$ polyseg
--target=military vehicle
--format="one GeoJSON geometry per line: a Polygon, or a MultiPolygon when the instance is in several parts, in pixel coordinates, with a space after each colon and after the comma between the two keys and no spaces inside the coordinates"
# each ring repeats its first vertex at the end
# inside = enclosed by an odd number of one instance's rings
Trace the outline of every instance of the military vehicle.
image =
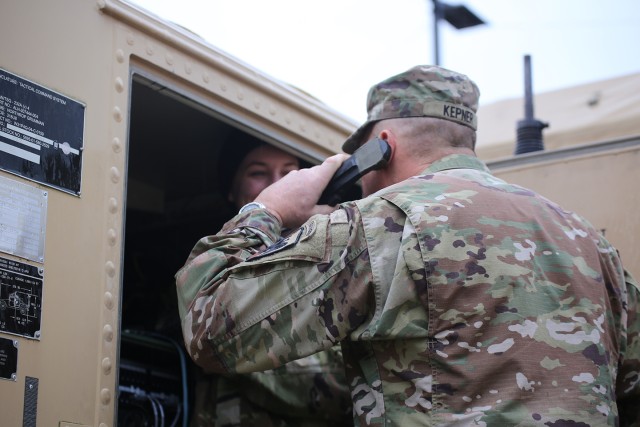
{"type": "MultiPolygon", "coordinates": [[[[37,3],[21,0],[4,0],[0,23],[0,230],[0,426],[106,427],[111,426],[188,426],[193,400],[193,365],[183,351],[177,313],[173,276],[198,238],[216,232],[233,213],[218,175],[222,147],[246,133],[290,152],[311,165],[336,152],[357,124],[300,90],[272,78],[225,53],[180,26],[167,22],[123,0],[61,0],[37,3]]],[[[631,186],[637,181],[638,142],[630,145],[575,152],[531,154],[495,165],[499,174],[541,190],[587,214],[619,246],[628,261],[638,260],[637,223],[638,192],[631,186]],[[614,160],[616,168],[604,167],[614,160]]]]}

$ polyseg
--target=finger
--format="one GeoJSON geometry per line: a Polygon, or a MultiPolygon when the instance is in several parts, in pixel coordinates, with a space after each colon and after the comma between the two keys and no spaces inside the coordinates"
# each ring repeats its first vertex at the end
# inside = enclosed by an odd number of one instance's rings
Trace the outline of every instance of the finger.
{"type": "Polygon", "coordinates": [[[329,157],[323,162],[323,164],[325,163],[329,165],[334,166],[336,170],[344,161],[350,157],[349,155],[343,153],[339,153],[329,157]]]}
{"type": "Polygon", "coordinates": [[[345,160],[351,156],[344,154],[336,154],[326,159],[322,164],[315,166],[315,168],[318,168],[318,173],[320,180],[321,188],[323,188],[328,184],[330,180],[345,160]]]}

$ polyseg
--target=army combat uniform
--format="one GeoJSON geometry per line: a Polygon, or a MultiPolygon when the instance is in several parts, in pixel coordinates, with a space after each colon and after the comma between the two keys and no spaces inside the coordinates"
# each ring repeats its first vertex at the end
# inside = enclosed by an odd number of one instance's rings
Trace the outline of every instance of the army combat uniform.
{"type": "Polygon", "coordinates": [[[231,219],[218,234],[198,241],[183,269],[176,274],[185,345],[197,364],[217,372],[238,373],[271,369],[341,343],[357,426],[453,425],[520,426],[571,426],[630,425],[640,419],[640,313],[638,286],[624,270],[616,250],[583,219],[532,192],[494,177],[476,157],[452,154],[430,165],[422,174],[386,188],[362,200],[344,203],[332,215],[312,217],[298,230],[281,240],[279,222],[264,209],[254,210],[231,219]]]}
{"type": "Polygon", "coordinates": [[[290,362],[273,370],[237,375],[213,374],[209,375],[199,374],[196,386],[195,400],[191,426],[203,427],[344,427],[353,425],[351,414],[351,400],[346,382],[340,347],[336,346],[331,349],[314,354],[305,358],[290,362]]]}

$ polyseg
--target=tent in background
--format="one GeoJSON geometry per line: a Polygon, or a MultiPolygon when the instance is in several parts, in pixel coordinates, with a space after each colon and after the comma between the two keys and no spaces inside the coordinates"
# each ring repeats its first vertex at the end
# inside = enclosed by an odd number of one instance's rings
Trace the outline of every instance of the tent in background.
{"type": "MultiPolygon", "coordinates": [[[[550,125],[543,130],[544,150],[552,150],[573,146],[640,136],[640,72],[619,77],[534,95],[534,118],[550,125]]],[[[515,98],[480,106],[478,113],[478,137],[476,151],[479,157],[487,161],[513,156],[517,137],[517,121],[524,119],[524,98],[515,98]]]]}

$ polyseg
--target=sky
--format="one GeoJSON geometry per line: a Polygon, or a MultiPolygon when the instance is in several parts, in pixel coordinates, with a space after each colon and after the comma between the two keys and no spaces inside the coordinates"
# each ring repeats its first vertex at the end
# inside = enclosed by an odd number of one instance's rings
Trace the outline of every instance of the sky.
{"type": "MultiPolygon", "coordinates": [[[[433,64],[435,56],[433,5],[432,0],[325,0],[318,2],[294,0],[127,0],[162,18],[187,28],[217,48],[272,77],[301,89],[358,123],[366,119],[366,98],[369,88],[376,83],[419,64],[433,64]]],[[[440,0],[448,5],[464,5],[484,21],[485,25],[457,30],[444,20],[439,23],[439,39],[440,65],[467,75],[479,85],[481,93],[480,105],[524,96],[524,56],[530,54],[532,91],[540,93],[640,72],[640,0],[440,0]]]]}

